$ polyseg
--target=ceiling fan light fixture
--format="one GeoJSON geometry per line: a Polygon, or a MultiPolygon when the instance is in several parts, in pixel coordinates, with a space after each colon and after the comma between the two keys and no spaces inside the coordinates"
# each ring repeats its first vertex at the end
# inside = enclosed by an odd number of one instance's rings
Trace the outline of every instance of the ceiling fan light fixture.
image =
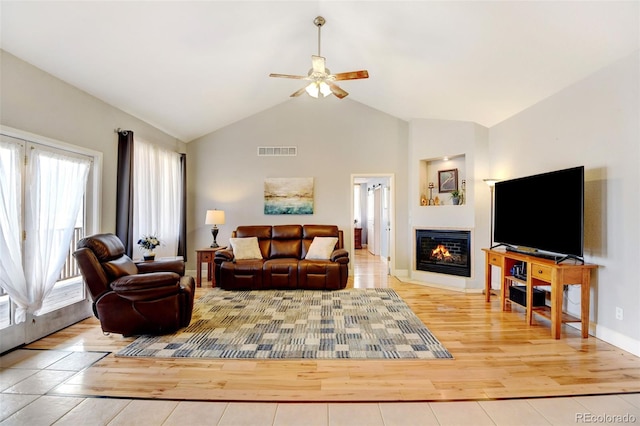
{"type": "Polygon", "coordinates": [[[319,90],[321,94],[325,97],[332,94],[332,93],[331,89],[329,85],[323,81],[319,83],[319,90]]]}
{"type": "Polygon", "coordinates": [[[321,96],[324,97],[331,95],[332,93],[331,87],[327,83],[323,81],[314,81],[306,86],[305,90],[309,96],[315,98],[319,98],[319,95],[323,95],[321,96]]]}
{"type": "Polygon", "coordinates": [[[314,98],[318,98],[319,92],[319,88],[316,82],[311,82],[310,84],[306,86],[305,90],[308,94],[309,95],[314,98]]]}

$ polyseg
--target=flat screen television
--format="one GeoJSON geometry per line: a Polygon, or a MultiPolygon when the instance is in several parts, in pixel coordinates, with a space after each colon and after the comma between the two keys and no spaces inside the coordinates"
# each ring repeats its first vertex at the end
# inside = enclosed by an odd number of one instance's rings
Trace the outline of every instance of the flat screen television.
{"type": "Polygon", "coordinates": [[[515,250],[543,255],[547,254],[552,256],[557,254],[568,257],[581,259],[583,255],[584,231],[584,167],[582,166],[497,182],[494,189],[494,241],[515,250]]]}

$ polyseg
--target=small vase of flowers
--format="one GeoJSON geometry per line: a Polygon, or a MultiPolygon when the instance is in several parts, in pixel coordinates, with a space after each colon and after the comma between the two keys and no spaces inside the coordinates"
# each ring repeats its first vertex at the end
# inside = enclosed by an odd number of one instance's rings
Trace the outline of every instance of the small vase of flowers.
{"type": "Polygon", "coordinates": [[[154,249],[162,244],[156,236],[152,235],[147,235],[139,239],[137,243],[144,252],[143,258],[145,261],[154,260],[155,256],[154,249]]]}

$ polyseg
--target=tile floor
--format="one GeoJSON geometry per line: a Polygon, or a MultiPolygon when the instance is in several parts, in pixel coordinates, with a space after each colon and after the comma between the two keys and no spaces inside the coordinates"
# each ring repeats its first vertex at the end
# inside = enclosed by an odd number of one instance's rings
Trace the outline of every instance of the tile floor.
{"type": "Polygon", "coordinates": [[[179,401],[57,396],[54,389],[69,378],[106,355],[102,352],[74,352],[19,349],[0,357],[0,425],[190,425],[347,425],[351,426],[402,425],[563,425],[586,424],[640,424],[640,393],[631,394],[490,401],[417,403],[264,403],[179,401]]]}

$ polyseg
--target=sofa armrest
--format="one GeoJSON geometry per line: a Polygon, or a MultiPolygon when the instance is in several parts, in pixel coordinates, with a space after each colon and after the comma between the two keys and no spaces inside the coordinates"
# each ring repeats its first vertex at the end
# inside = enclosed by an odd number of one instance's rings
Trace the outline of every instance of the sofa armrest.
{"type": "Polygon", "coordinates": [[[345,249],[337,249],[332,252],[330,259],[333,262],[348,264],[349,262],[349,254],[347,250],[345,249]]]}
{"type": "Polygon", "coordinates": [[[150,300],[170,296],[178,293],[180,286],[180,276],[172,272],[152,272],[154,273],[140,274],[124,276],[113,281],[110,285],[112,290],[120,296],[131,301],[150,300]]]}
{"type": "Polygon", "coordinates": [[[185,263],[183,260],[173,259],[161,259],[154,261],[148,261],[136,262],[136,265],[140,274],[145,274],[155,272],[172,272],[184,277],[185,271],[185,263]]]}
{"type": "Polygon", "coordinates": [[[234,257],[233,250],[230,248],[227,249],[219,250],[215,252],[214,261],[214,263],[219,264],[226,261],[233,261],[234,257]]]}

